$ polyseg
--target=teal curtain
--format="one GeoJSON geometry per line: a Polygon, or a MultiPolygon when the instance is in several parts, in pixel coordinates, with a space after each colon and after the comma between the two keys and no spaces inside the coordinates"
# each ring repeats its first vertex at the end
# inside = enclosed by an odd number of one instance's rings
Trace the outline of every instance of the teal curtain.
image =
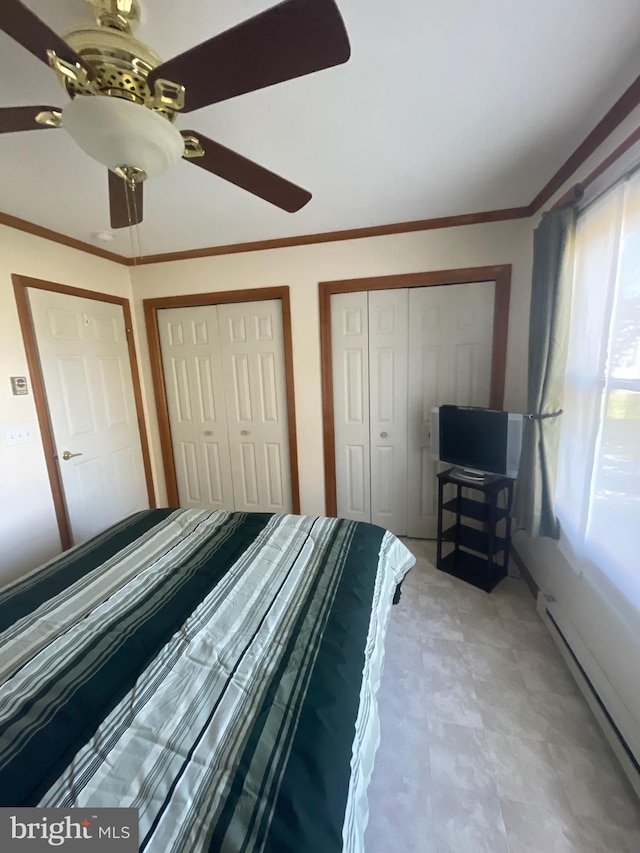
{"type": "Polygon", "coordinates": [[[573,268],[573,250],[577,213],[575,207],[566,207],[551,212],[544,217],[534,234],[534,249],[529,336],[527,411],[535,418],[525,420],[519,473],[515,488],[513,511],[518,527],[535,536],[559,538],[559,524],[554,512],[554,491],[561,417],[534,417],[554,414],[561,409],[568,342],[573,268]]]}

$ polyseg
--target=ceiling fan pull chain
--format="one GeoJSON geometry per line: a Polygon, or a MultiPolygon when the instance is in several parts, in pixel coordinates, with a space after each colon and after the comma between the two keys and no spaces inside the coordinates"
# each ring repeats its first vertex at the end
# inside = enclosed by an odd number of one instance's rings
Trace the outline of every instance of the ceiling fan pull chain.
{"type": "Polygon", "coordinates": [[[139,219],[135,194],[133,201],[135,213],[134,225],[132,227],[133,249],[133,265],[137,266],[137,260],[141,255],[141,243],[139,219]]]}
{"type": "Polygon", "coordinates": [[[137,266],[138,259],[142,257],[141,240],[140,229],[140,225],[138,221],[135,226],[136,242],[137,250],[133,257],[133,265],[137,266]]]}
{"type": "Polygon", "coordinates": [[[131,227],[132,223],[131,203],[130,192],[130,188],[129,181],[123,178],[124,182],[125,200],[127,212],[127,220],[129,228],[131,227]]]}
{"type": "Polygon", "coordinates": [[[131,208],[132,204],[132,196],[133,194],[131,188],[129,179],[124,179],[124,187],[125,199],[127,214],[128,227],[132,253],[135,258],[135,247],[133,237],[133,217],[131,208]]]}
{"type": "Polygon", "coordinates": [[[139,225],[139,211],[137,210],[136,187],[135,179],[132,177],[129,179],[125,179],[125,196],[127,208],[127,213],[132,254],[133,264],[137,266],[137,258],[141,256],[141,245],[139,225]]]}

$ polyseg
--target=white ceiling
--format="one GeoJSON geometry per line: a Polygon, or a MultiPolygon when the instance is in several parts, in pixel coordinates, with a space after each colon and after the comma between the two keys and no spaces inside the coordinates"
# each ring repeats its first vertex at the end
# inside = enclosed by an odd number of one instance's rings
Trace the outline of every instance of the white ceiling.
{"type": "MultiPolygon", "coordinates": [[[[349,63],[196,111],[178,119],[179,127],[196,129],[313,192],[312,201],[297,214],[289,214],[185,162],[145,184],[145,217],[138,234],[144,255],[469,213],[528,204],[640,72],[640,17],[637,0],[339,0],[353,52],[349,63]]],[[[104,170],[79,150],[63,130],[0,135],[0,211],[125,255],[131,255],[131,236],[125,228],[107,246],[96,241],[95,232],[109,228],[107,182],[104,170]]],[[[135,34],[167,59],[274,4],[271,0],[141,0],[142,20],[135,34]]],[[[0,33],[0,107],[39,104],[65,105],[67,99],[48,67],[0,33]]],[[[93,19],[85,0],[25,0],[26,4],[60,35],[93,19]]]]}

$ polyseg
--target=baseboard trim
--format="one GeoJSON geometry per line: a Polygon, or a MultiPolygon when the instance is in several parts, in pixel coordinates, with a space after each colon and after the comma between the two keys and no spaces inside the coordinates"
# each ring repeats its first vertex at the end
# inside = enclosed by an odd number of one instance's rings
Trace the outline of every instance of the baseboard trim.
{"type": "MultiPolygon", "coordinates": [[[[607,707],[592,679],[550,609],[556,606],[556,602],[541,592],[521,555],[512,547],[512,556],[530,590],[536,599],[537,610],[544,624],[600,727],[604,736],[614,753],[637,796],[640,797],[640,764],[636,756],[607,707]]],[[[584,652],[588,659],[591,653],[585,646],[584,652]]],[[[596,662],[592,661],[593,665],[597,666],[596,662]]]]}
{"type": "MultiPolygon", "coordinates": [[[[556,601],[541,592],[537,602],[537,608],[543,622],[584,698],[636,795],[640,798],[640,765],[627,739],[623,734],[585,667],[591,654],[585,646],[585,662],[581,661],[565,631],[559,625],[549,607],[556,607],[556,601]]],[[[597,662],[591,660],[592,665],[597,667],[597,662]]]]}
{"type": "Polygon", "coordinates": [[[572,661],[589,691],[592,698],[605,718],[607,723],[611,728],[617,740],[624,751],[629,761],[636,773],[640,776],[640,764],[608,710],[584,668],[568,642],[563,632],[551,612],[547,608],[546,616],[552,624],[572,661]]]}

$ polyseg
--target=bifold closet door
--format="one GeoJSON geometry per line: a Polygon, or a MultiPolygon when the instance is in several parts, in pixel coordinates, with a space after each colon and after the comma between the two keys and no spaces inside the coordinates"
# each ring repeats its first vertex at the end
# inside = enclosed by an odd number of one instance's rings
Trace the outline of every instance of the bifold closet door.
{"type": "Polygon", "coordinates": [[[337,509],[339,516],[376,523],[400,535],[406,535],[407,515],[407,334],[408,314],[407,289],[337,294],[332,297],[332,327],[337,509]]]}
{"type": "Polygon", "coordinates": [[[292,507],[281,304],[279,300],[164,309],[158,312],[162,355],[180,505],[249,511],[290,512],[292,507]]]}
{"type": "Polygon", "coordinates": [[[408,515],[407,536],[419,538],[435,538],[437,531],[437,511],[436,464],[431,455],[430,428],[430,413],[432,407],[447,403],[469,406],[489,406],[490,398],[495,282],[487,282],[417,288],[409,290],[409,301],[408,422],[408,515]]]}
{"type": "Polygon", "coordinates": [[[430,408],[446,403],[462,405],[489,406],[490,394],[495,282],[334,294],[331,298],[337,512],[339,516],[376,523],[402,536],[436,538],[436,464],[430,454],[430,408]]]}

